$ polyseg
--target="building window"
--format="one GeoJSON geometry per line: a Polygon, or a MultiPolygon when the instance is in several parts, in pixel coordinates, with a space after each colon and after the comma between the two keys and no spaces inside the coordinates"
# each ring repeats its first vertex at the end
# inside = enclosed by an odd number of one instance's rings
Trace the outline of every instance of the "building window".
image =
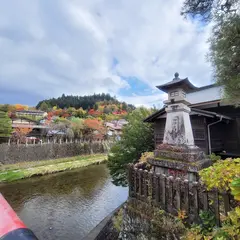
{"type": "Polygon", "coordinates": [[[171,97],[178,96],[179,96],[179,95],[178,91],[173,91],[175,92],[171,92],[170,95],[171,97]]]}

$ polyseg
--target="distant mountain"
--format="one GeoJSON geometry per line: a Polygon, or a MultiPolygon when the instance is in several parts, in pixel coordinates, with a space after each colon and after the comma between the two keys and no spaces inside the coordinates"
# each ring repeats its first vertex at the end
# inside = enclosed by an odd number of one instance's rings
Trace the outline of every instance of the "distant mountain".
{"type": "Polygon", "coordinates": [[[109,94],[101,93],[103,94],[97,94],[85,96],[73,96],[71,95],[67,96],[63,93],[61,97],[48,99],[40,101],[35,108],[39,109],[41,105],[44,101],[48,106],[50,108],[56,106],[62,109],[66,108],[73,107],[77,109],[79,108],[83,108],[84,110],[88,110],[94,108],[97,102],[105,102],[111,104],[121,105],[124,106],[125,110],[130,109],[136,109],[133,105],[118,101],[115,96],[114,98],[109,94]]]}

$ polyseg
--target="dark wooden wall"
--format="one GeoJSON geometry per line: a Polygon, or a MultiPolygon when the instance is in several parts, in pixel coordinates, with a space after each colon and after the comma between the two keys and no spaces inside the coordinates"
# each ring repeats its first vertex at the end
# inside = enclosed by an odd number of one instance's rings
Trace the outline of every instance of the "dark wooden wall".
{"type": "MultiPolygon", "coordinates": [[[[210,128],[211,134],[211,144],[212,152],[218,152],[225,151],[228,153],[240,153],[240,108],[235,108],[231,106],[224,107],[220,107],[212,109],[206,109],[206,110],[215,112],[226,115],[232,117],[233,120],[228,121],[224,120],[221,122],[211,126],[210,128]]],[[[211,123],[216,122],[220,118],[209,118],[202,116],[192,115],[190,117],[192,125],[195,144],[203,150],[207,154],[209,153],[208,148],[208,138],[207,125],[211,123]]],[[[154,124],[155,130],[155,145],[161,144],[163,140],[166,118],[162,118],[156,120],[154,124]]]]}
{"type": "Polygon", "coordinates": [[[190,116],[191,124],[192,124],[193,134],[196,147],[197,146],[203,151],[206,153],[208,152],[208,138],[206,124],[206,118],[202,116],[190,116]]]}
{"type": "Polygon", "coordinates": [[[240,153],[240,118],[238,118],[231,121],[230,120],[228,124],[225,124],[225,129],[221,129],[221,130],[223,133],[223,147],[226,152],[235,153],[240,153]]]}
{"type": "Polygon", "coordinates": [[[161,118],[161,119],[156,120],[156,122],[154,122],[154,132],[155,146],[162,143],[164,135],[165,126],[166,120],[165,118],[161,118]]]}
{"type": "MultiPolygon", "coordinates": [[[[226,122],[220,122],[211,126],[210,127],[211,145],[211,151],[214,152],[220,152],[224,150],[224,140],[226,132],[226,122]]],[[[207,124],[209,124],[217,121],[220,119],[208,119],[207,124]]]]}
{"type": "Polygon", "coordinates": [[[212,142],[215,148],[216,143],[215,138],[219,139],[219,136],[222,140],[222,147],[221,151],[225,151],[231,155],[231,153],[235,153],[240,155],[240,108],[237,108],[233,106],[222,106],[220,107],[205,109],[206,110],[215,112],[228,116],[232,118],[233,119],[227,122],[227,120],[223,123],[212,126],[211,129],[213,128],[213,135],[212,142]]]}

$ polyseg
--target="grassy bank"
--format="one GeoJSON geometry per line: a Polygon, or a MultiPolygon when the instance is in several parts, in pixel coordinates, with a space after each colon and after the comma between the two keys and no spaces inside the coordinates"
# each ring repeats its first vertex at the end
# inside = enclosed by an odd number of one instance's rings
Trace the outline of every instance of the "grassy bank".
{"type": "Polygon", "coordinates": [[[38,175],[42,175],[59,172],[63,171],[68,170],[84,167],[95,164],[103,163],[107,158],[105,154],[94,154],[96,155],[75,156],[77,157],[64,158],[52,160],[48,160],[35,162],[24,162],[15,164],[5,165],[0,166],[0,182],[9,182],[38,175]]]}

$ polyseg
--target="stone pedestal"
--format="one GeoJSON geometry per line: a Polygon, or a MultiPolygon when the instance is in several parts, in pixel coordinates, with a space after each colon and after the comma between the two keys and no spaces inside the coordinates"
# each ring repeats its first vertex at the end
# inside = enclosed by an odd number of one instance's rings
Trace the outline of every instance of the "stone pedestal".
{"type": "Polygon", "coordinates": [[[199,177],[198,172],[202,169],[211,166],[211,160],[207,158],[203,152],[198,147],[178,146],[163,144],[158,147],[161,148],[154,151],[154,157],[148,159],[148,163],[153,167],[154,172],[167,175],[170,175],[174,177],[179,177],[183,179],[186,179],[190,181],[198,181],[199,177]]]}

